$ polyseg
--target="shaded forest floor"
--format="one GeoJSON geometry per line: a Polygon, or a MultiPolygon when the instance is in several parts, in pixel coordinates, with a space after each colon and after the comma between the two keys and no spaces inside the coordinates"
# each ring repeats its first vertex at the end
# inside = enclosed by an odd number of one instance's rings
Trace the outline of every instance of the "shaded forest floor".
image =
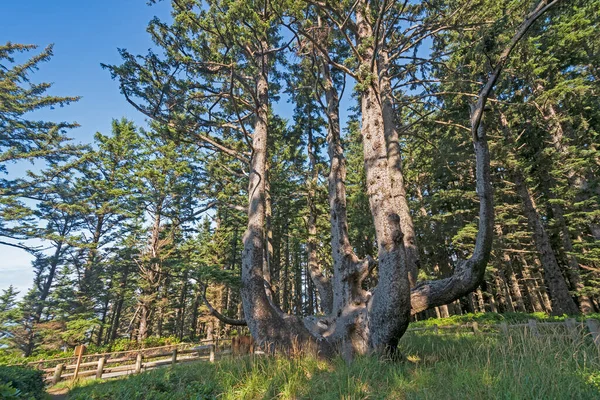
{"type": "Polygon", "coordinates": [[[123,379],[110,381],[84,381],[72,388],[67,398],[72,400],[93,399],[275,399],[494,399],[600,399],[600,351],[587,335],[576,338],[559,332],[535,337],[523,332],[515,332],[508,336],[494,335],[409,333],[402,340],[400,346],[409,361],[401,363],[384,362],[374,357],[362,357],[349,364],[339,359],[327,362],[308,357],[293,359],[281,357],[250,357],[242,359],[224,360],[214,364],[197,363],[152,371],[123,379]]]}

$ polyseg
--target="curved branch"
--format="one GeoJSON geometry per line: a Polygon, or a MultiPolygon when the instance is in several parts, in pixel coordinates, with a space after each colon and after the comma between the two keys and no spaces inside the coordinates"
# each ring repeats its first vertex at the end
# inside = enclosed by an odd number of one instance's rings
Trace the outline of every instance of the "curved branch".
{"type": "Polygon", "coordinates": [[[509,58],[512,51],[520,40],[537,19],[546,11],[561,0],[541,0],[532,12],[528,15],[520,26],[508,45],[501,54],[498,61],[485,86],[481,91],[472,116],[472,133],[474,141],[477,141],[477,131],[482,118],[486,102],[502,71],[509,58]]]}
{"type": "Polygon", "coordinates": [[[207,288],[204,284],[200,283],[203,289],[202,298],[205,305],[208,309],[210,314],[215,317],[222,322],[229,325],[238,326],[247,326],[245,319],[236,319],[228,317],[222,314],[212,306],[206,297],[206,292],[207,288]]]}
{"type": "Polygon", "coordinates": [[[542,0],[519,27],[516,33],[502,53],[499,61],[480,93],[476,103],[471,105],[471,129],[476,157],[476,188],[480,202],[478,230],[474,252],[468,260],[460,260],[452,276],[448,278],[418,283],[411,292],[411,315],[436,306],[447,304],[473,291],[483,281],[485,271],[490,255],[492,246],[494,218],[493,191],[491,184],[490,165],[490,159],[485,130],[482,119],[486,102],[492,91],[513,49],[536,19],[540,17],[545,11],[561,0],[542,0]]]}

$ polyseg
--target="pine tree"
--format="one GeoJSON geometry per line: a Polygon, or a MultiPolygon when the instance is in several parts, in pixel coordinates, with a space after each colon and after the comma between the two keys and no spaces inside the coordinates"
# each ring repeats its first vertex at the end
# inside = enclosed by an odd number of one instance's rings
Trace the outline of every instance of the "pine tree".
{"type": "MultiPolygon", "coordinates": [[[[29,113],[46,108],[61,107],[79,99],[78,97],[60,97],[46,94],[51,85],[50,83],[31,83],[30,78],[31,72],[37,70],[41,63],[49,61],[52,55],[52,46],[48,46],[43,51],[20,64],[15,62],[16,55],[37,49],[35,45],[8,43],[0,46],[0,133],[0,173],[7,174],[9,170],[9,164],[28,162],[39,162],[47,166],[63,165],[72,156],[78,154],[78,147],[68,143],[70,139],[66,135],[67,130],[79,126],[75,123],[40,121],[30,119],[29,113]]],[[[29,192],[33,183],[24,176],[18,179],[0,179],[0,239],[0,244],[32,250],[21,241],[28,239],[36,227],[33,211],[22,199],[31,196],[29,192]]]]}

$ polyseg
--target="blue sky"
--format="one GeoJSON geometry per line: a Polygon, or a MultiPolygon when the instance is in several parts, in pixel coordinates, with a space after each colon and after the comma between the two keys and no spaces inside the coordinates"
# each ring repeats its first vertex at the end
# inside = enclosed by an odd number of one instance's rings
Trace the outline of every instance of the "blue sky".
{"type": "MultiPolygon", "coordinates": [[[[35,119],[77,122],[82,126],[70,132],[70,136],[78,143],[91,143],[96,132],[109,133],[112,119],[125,117],[134,121],[139,125],[144,124],[145,118],[130,106],[119,92],[118,83],[112,80],[108,71],[102,69],[100,64],[119,64],[121,60],[116,48],[125,48],[133,54],[145,54],[153,45],[146,31],[147,24],[155,15],[164,20],[169,20],[170,1],[161,1],[149,7],[146,0],[0,0],[0,15],[2,19],[0,26],[0,42],[10,41],[15,43],[34,44],[44,47],[54,43],[54,57],[31,76],[33,82],[53,82],[50,94],[65,96],[82,96],[81,100],[66,107],[35,112],[35,119]]],[[[0,245],[0,291],[12,284],[24,295],[32,283],[31,255],[22,250],[0,245]]],[[[292,119],[293,110],[282,94],[280,103],[273,106],[275,111],[284,118],[292,119]]],[[[341,118],[344,122],[348,115],[347,106],[352,103],[351,96],[353,82],[349,79],[342,103],[341,118]]],[[[32,166],[21,165],[7,166],[10,175],[19,175],[32,166]]]]}
{"type": "MultiPolygon", "coordinates": [[[[100,63],[119,63],[120,59],[116,48],[125,48],[135,53],[145,53],[152,45],[145,28],[154,15],[165,19],[169,17],[169,2],[161,2],[149,7],[144,0],[0,0],[0,15],[2,19],[0,26],[0,42],[35,44],[44,47],[49,44],[54,43],[54,56],[50,62],[42,64],[40,69],[32,75],[32,82],[54,82],[50,93],[56,95],[83,96],[80,101],[63,108],[41,111],[35,114],[36,118],[58,121],[76,121],[82,126],[70,133],[76,142],[91,143],[95,132],[109,133],[112,118],[128,117],[141,125],[145,119],[127,103],[119,92],[117,82],[112,81],[108,72],[100,67],[100,63]]],[[[32,284],[31,257],[24,251],[3,246],[0,250],[0,291],[12,284],[23,292],[32,284]]]]}

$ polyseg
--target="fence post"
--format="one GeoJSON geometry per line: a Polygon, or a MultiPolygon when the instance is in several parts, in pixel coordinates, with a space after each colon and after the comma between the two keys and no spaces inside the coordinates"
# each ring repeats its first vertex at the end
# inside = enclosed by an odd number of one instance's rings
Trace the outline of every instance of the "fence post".
{"type": "Polygon", "coordinates": [[[586,323],[589,330],[592,336],[592,338],[595,344],[600,348],[600,323],[597,319],[593,319],[589,318],[591,319],[587,319],[586,323]]]}
{"type": "Polygon", "coordinates": [[[472,325],[472,329],[474,334],[477,335],[479,333],[478,324],[477,322],[473,322],[472,325]]]}
{"type": "Polygon", "coordinates": [[[528,322],[528,327],[532,335],[537,336],[539,335],[538,331],[537,322],[535,319],[529,319],[528,322]]]}
{"type": "Polygon", "coordinates": [[[577,336],[577,332],[576,321],[574,318],[567,318],[565,321],[565,325],[568,331],[571,336],[575,337],[577,336]]]}
{"type": "Polygon", "coordinates": [[[177,352],[178,354],[177,348],[175,348],[172,353],[172,360],[171,364],[174,365],[177,363],[177,352]]]}
{"type": "Polygon", "coordinates": [[[213,363],[215,360],[215,356],[216,348],[215,341],[214,341],[210,343],[210,349],[209,362],[213,363]]]}
{"type": "Polygon", "coordinates": [[[508,326],[507,322],[503,322],[499,324],[501,325],[500,326],[501,330],[504,335],[508,335],[508,326]]]}
{"type": "Polygon", "coordinates": [[[79,371],[82,358],[85,351],[85,346],[83,345],[78,345],[80,346],[76,346],[75,353],[76,357],[77,355],[77,360],[75,369],[72,380],[76,380],[77,379],[79,371]]]}
{"type": "Polygon", "coordinates": [[[58,383],[61,379],[61,376],[64,369],[65,364],[58,364],[57,366],[56,364],[54,375],[52,380],[52,384],[54,385],[58,383]]]}
{"type": "Polygon", "coordinates": [[[98,361],[98,364],[96,373],[96,377],[97,379],[101,379],[103,374],[103,371],[106,359],[105,357],[101,357],[98,361]]]}
{"type": "Polygon", "coordinates": [[[142,353],[138,353],[136,359],[135,369],[135,373],[137,374],[141,372],[142,362],[142,353]]]}

